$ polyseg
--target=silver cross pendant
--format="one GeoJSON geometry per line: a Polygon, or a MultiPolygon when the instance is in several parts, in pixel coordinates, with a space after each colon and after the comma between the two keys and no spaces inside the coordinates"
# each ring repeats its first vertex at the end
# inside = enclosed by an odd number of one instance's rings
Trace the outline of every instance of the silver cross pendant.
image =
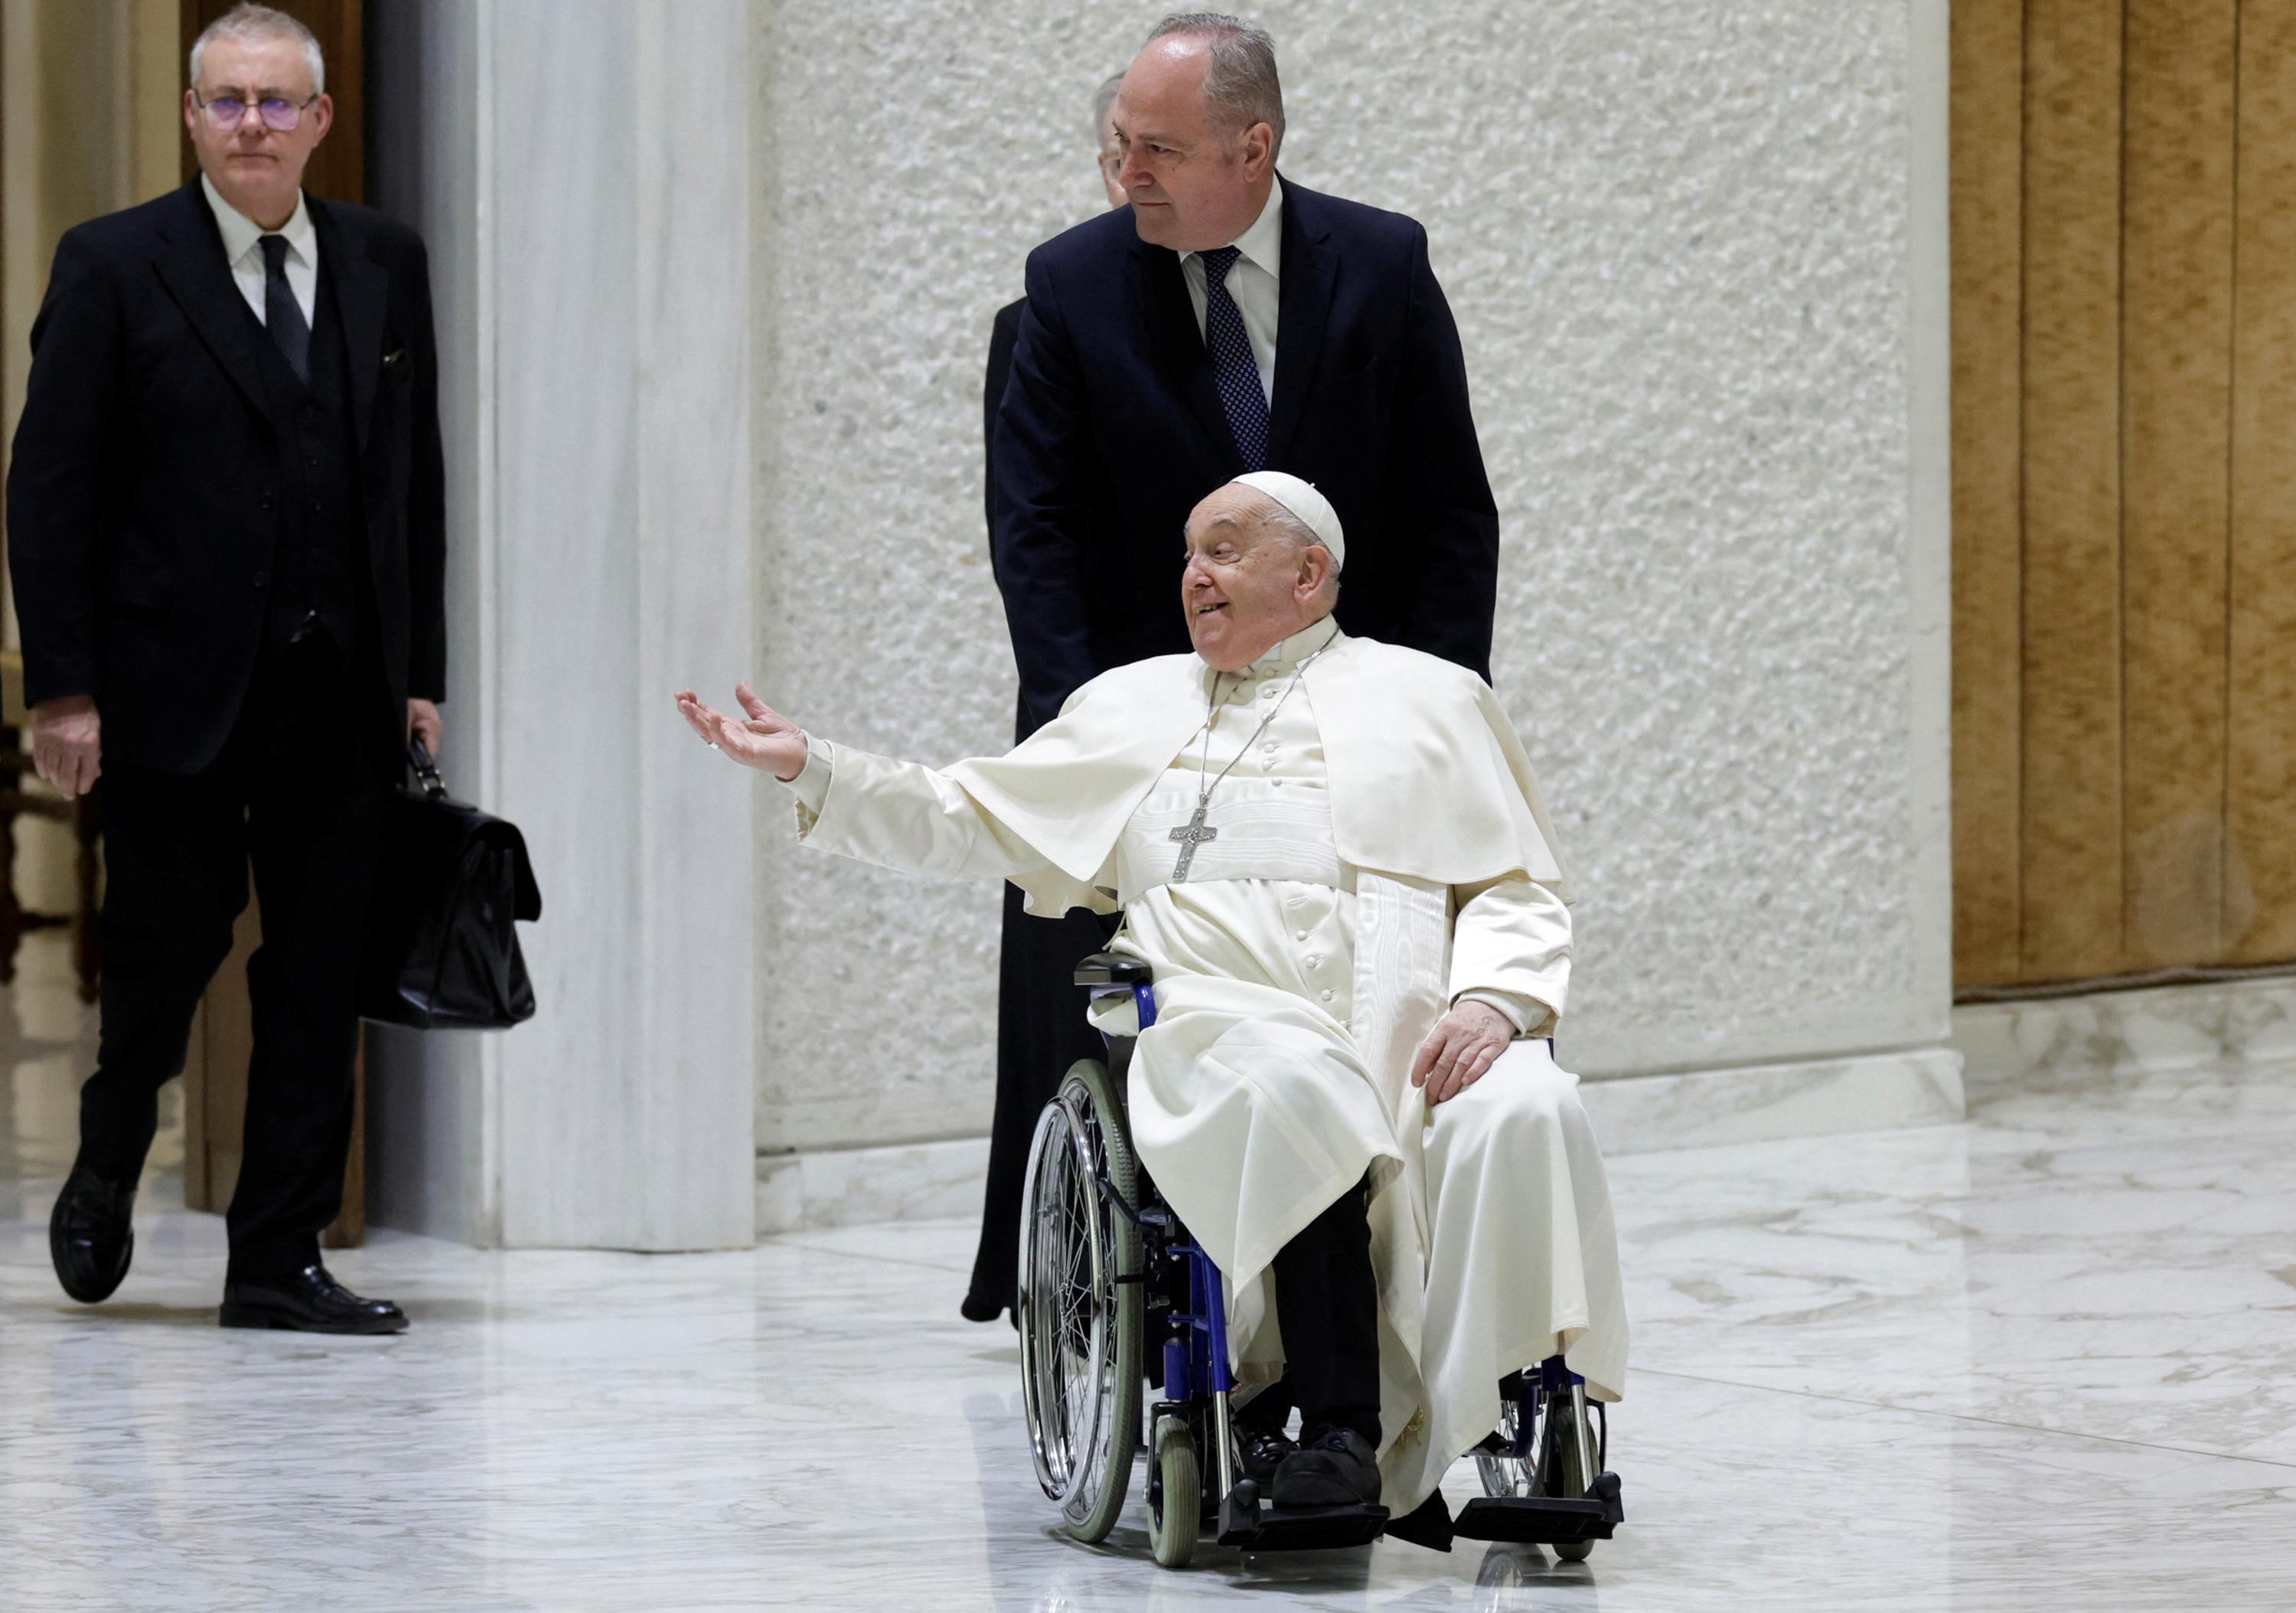
{"type": "Polygon", "coordinates": [[[1174,883],[1185,882],[1198,846],[1217,838],[1219,831],[1205,825],[1209,802],[1200,802],[1188,825],[1170,829],[1168,838],[1182,846],[1173,874],[1174,883]]]}

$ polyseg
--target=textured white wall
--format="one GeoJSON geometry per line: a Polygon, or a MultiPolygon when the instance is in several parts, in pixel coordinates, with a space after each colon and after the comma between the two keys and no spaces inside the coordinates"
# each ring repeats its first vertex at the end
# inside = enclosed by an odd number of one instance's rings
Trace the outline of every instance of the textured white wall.
{"type": "MultiPolygon", "coordinates": [[[[1283,169],[1300,182],[1419,217],[1459,321],[1505,536],[1496,679],[1539,765],[1581,895],[1579,968],[1563,1052],[1590,1074],[1691,1068],[1933,1044],[1947,1030],[1939,601],[1945,565],[1925,418],[1926,220],[1908,194],[1931,157],[1923,53],[1942,47],[1934,1],[1434,0],[1411,6],[1321,0],[1257,7],[1277,38],[1291,121],[1283,169]]],[[[981,527],[980,386],[990,313],[1017,293],[1026,251],[1100,205],[1086,128],[1091,86],[1127,61],[1152,9],[1105,4],[1016,7],[984,0],[857,0],[832,8],[767,5],[759,12],[758,374],[760,687],[800,720],[838,739],[933,761],[1002,747],[1014,686],[981,527]]],[[[929,887],[793,851],[784,803],[769,793],[759,807],[760,1143],[769,1150],[961,1135],[985,1129],[991,1105],[996,890],[929,887]]]]}

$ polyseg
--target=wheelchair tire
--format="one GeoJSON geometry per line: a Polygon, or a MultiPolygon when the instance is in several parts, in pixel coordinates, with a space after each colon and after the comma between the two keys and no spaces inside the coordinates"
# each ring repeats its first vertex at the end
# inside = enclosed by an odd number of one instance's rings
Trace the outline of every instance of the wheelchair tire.
{"type": "Polygon", "coordinates": [[[1082,1542],[1097,1543],[1110,1533],[1122,1510],[1141,1435],[1144,1346],[1139,1230],[1110,1199],[1136,1210],[1138,1173],[1120,1096],[1103,1065],[1086,1059],[1073,1065],[1038,1121],[1024,1181],[1017,1299],[1026,1420],[1040,1486],[1060,1508],[1062,1530],[1082,1542]]]}
{"type": "Polygon", "coordinates": [[[1154,1560],[1161,1568],[1185,1568],[1192,1560],[1199,1540],[1204,1502],[1201,1469],[1192,1432],[1182,1419],[1168,1415],[1157,1419],[1150,1449],[1154,1470],[1150,1502],[1150,1536],[1154,1560]]]}

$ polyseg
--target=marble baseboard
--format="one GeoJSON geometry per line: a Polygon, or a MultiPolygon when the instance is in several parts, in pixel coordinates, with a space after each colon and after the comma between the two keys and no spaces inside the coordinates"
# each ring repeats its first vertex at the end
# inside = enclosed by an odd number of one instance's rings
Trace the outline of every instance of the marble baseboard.
{"type": "Polygon", "coordinates": [[[1948,1048],[1931,1047],[1875,1054],[1582,1082],[1581,1098],[1606,1155],[1612,1156],[1721,1145],[1953,1123],[1965,1117],[1960,1058],[1948,1048]]]}
{"type": "Polygon", "coordinates": [[[758,1236],[837,1226],[979,1216],[988,1155],[988,1139],[975,1137],[920,1143],[760,1156],[756,1169],[758,1236]]]}
{"type": "Polygon", "coordinates": [[[2126,1078],[2226,1061],[2260,1063],[2296,1059],[2296,975],[2084,993],[2074,996],[1963,1005],[1954,1010],[1950,1046],[1963,1056],[1971,1098],[1980,1099],[2064,1085],[2093,1083],[2100,1074],[2126,1078]]]}
{"type": "MultiPolygon", "coordinates": [[[[1838,1058],[1585,1082],[1581,1096],[1607,1155],[1616,1155],[1950,1123],[1964,1118],[1959,1058],[1944,1048],[1838,1058]]],[[[988,1156],[988,1139],[979,1137],[939,1141],[759,1156],[756,1172],[758,1236],[832,1227],[977,1216],[988,1156]]]]}

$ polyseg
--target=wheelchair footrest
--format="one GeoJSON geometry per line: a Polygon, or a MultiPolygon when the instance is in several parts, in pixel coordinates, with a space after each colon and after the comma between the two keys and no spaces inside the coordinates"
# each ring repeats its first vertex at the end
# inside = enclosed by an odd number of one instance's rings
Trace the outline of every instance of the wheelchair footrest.
{"type": "Polygon", "coordinates": [[[1331,1550],[1369,1545],[1383,1533],[1390,1514],[1386,1508],[1374,1504],[1302,1508],[1280,1507],[1260,1503],[1257,1482],[1244,1478],[1223,1502],[1220,1507],[1218,1544],[1252,1551],[1331,1550]]]}
{"type": "Polygon", "coordinates": [[[1611,1539],[1615,1527],[1624,1521],[1620,1481],[1616,1474],[1598,1475],[1588,1497],[1580,1500],[1554,1497],[1478,1498],[1468,1502],[1454,1520],[1454,1534],[1465,1538],[1518,1543],[1559,1544],[1611,1539]]]}

